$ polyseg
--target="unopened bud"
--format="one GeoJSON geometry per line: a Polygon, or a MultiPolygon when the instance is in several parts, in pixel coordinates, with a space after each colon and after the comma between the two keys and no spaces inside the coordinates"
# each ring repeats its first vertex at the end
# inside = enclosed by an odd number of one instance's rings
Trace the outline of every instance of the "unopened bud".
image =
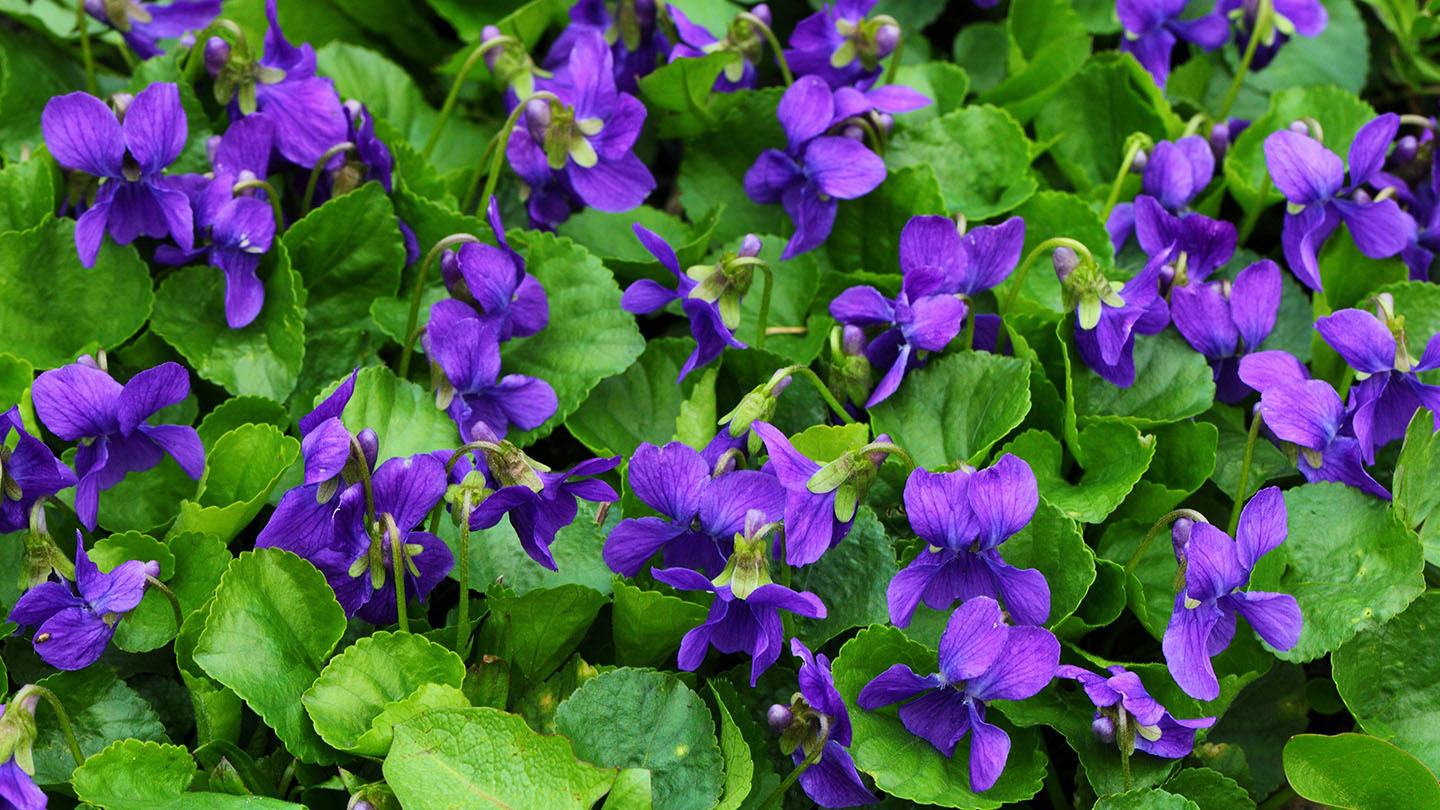
{"type": "Polygon", "coordinates": [[[880,132],[887,135],[893,130],[894,118],[892,114],[884,112],[874,112],[873,117],[880,132]]]}
{"type": "Polygon", "coordinates": [[[1080,261],[1078,256],[1074,250],[1066,246],[1062,246],[1055,249],[1052,255],[1052,261],[1056,274],[1063,283],[1079,265],[1080,261]]]}
{"type": "Polygon", "coordinates": [[[1135,154],[1130,166],[1131,173],[1143,173],[1148,163],[1148,156],[1144,149],[1139,149],[1135,154]]]}
{"type": "MultiPolygon", "coordinates": [[[[481,44],[487,43],[502,36],[502,33],[498,27],[494,25],[486,25],[482,30],[481,44]]],[[[496,62],[499,58],[503,46],[496,46],[491,48],[485,53],[484,58],[488,69],[494,71],[496,62]]]]}
{"type": "Polygon", "coordinates": [[[536,143],[544,143],[552,118],[551,108],[549,102],[543,99],[530,99],[526,104],[524,118],[527,131],[536,143]]]}
{"type": "Polygon", "coordinates": [[[1098,740],[1107,744],[1111,744],[1115,742],[1116,736],[1116,729],[1114,721],[1110,718],[1103,715],[1098,715],[1092,723],[1092,730],[1098,740]]]}
{"type": "Polygon", "coordinates": [[[851,140],[860,141],[864,141],[864,131],[858,124],[850,124],[841,129],[840,135],[851,140]]]}
{"type": "Polygon", "coordinates": [[[881,26],[875,34],[875,42],[877,58],[883,59],[893,53],[901,38],[901,29],[896,25],[887,23],[881,26]]]}
{"type": "Polygon", "coordinates": [[[1227,151],[1231,140],[1230,128],[1227,122],[1219,122],[1212,126],[1208,140],[1211,149],[1217,160],[1223,159],[1227,151]]]}
{"type": "Polygon", "coordinates": [[[204,62],[206,70],[212,77],[217,76],[230,60],[231,52],[229,43],[224,38],[213,36],[206,41],[204,52],[204,62]]]}
{"type": "Polygon", "coordinates": [[[112,95],[111,100],[112,106],[117,117],[123,122],[129,107],[134,100],[133,94],[120,92],[112,95]]]}
{"type": "Polygon", "coordinates": [[[370,428],[365,428],[360,431],[356,437],[361,449],[365,456],[367,466],[372,469],[375,467],[378,457],[378,437],[375,431],[370,428]]]}
{"type": "Polygon", "coordinates": [[[767,4],[762,3],[751,8],[750,12],[764,23],[767,27],[771,25],[772,21],[772,14],[767,4]]]}
{"type": "Polygon", "coordinates": [[[1355,202],[1363,205],[1372,202],[1372,198],[1370,194],[1363,189],[1356,189],[1352,195],[1352,200],[1355,202]]]}
{"type": "Polygon", "coordinates": [[[193,31],[186,31],[179,39],[177,43],[180,48],[192,49],[197,42],[193,31]]]}
{"type": "Polygon", "coordinates": [[[854,357],[863,356],[867,345],[864,329],[854,324],[844,326],[842,336],[842,349],[845,354],[854,357]]]}
{"type": "Polygon", "coordinates": [[[790,726],[793,721],[794,717],[790,708],[782,704],[772,704],[767,711],[767,721],[772,730],[778,733],[784,732],[790,726]]]}
{"type": "Polygon", "coordinates": [[[151,560],[144,563],[144,571],[147,576],[158,579],[161,573],[161,567],[158,561],[151,560]]]}
{"type": "Polygon", "coordinates": [[[737,256],[751,258],[758,256],[762,248],[762,242],[759,237],[754,234],[746,234],[742,241],[737,256]]]}
{"type": "Polygon", "coordinates": [[[1396,146],[1391,156],[1391,165],[1404,165],[1410,163],[1417,157],[1419,149],[1419,141],[1412,135],[1406,135],[1397,140],[1396,146]]]}
{"type": "Polygon", "coordinates": [[[1193,521],[1188,518],[1182,517],[1175,520],[1172,526],[1172,542],[1177,561],[1182,562],[1186,559],[1186,551],[1191,532],[1193,521]]]}
{"type": "Polygon", "coordinates": [[[213,135],[206,140],[206,146],[207,158],[213,166],[218,152],[218,148],[222,139],[220,135],[213,135]]]}

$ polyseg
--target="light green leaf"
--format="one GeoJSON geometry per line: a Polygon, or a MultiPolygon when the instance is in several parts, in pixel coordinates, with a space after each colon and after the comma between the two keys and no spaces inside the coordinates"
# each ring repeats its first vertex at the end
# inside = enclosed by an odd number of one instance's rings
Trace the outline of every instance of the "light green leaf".
{"type": "MultiPolygon", "coordinates": [[[[943,215],[949,212],[933,167],[922,163],[903,167],[890,172],[879,188],[858,199],[841,201],[834,226],[823,247],[833,266],[845,269],[862,269],[870,272],[900,274],[899,243],[901,231],[911,217],[922,215],[943,215]]],[[[772,325],[788,322],[772,316],[772,325]]],[[[777,267],[777,276],[784,272],[777,265],[771,265],[777,267]]]]}
{"type": "Polygon", "coordinates": [[[1044,626],[1053,628],[1075,611],[1096,579],[1095,556],[1085,543],[1079,526],[1043,497],[1035,514],[1027,526],[1004,542],[999,549],[1004,560],[1018,569],[1036,568],[1045,576],[1050,588],[1050,612],[1044,626]]]}
{"type": "MultiPolygon", "coordinates": [[[[1042,242],[1055,237],[1071,237],[1087,246],[1103,269],[1113,266],[1113,248],[1103,222],[1093,208],[1080,197],[1060,191],[1042,190],[1022,204],[1014,213],[1023,218],[1026,226],[1023,256],[1028,256],[1042,242]]],[[[1055,273],[1050,255],[1038,256],[1021,281],[1021,296],[1053,312],[1064,312],[1060,283],[1055,273]]],[[[1008,296],[1015,282],[1011,279],[996,289],[997,295],[1008,296]]]]}
{"type": "Polygon", "coordinates": [[[1023,122],[1034,116],[1082,66],[1090,52],[1091,41],[1076,11],[1064,0],[1021,0],[1010,5],[1005,27],[1008,44],[1008,67],[1006,80],[981,95],[982,101],[1003,106],[1023,122]]]}
{"type": "MultiPolygon", "coordinates": [[[[581,500],[575,521],[558,531],[550,550],[555,558],[558,570],[552,571],[539,565],[524,550],[509,520],[503,520],[492,528],[470,532],[470,586],[482,592],[498,583],[517,594],[523,595],[533,590],[568,584],[581,585],[604,594],[609,594],[613,574],[602,558],[603,542],[621,518],[619,509],[611,510],[603,524],[596,524],[597,505],[581,500]]],[[[450,546],[453,554],[459,554],[459,530],[448,517],[443,519],[439,534],[450,546]]],[[[450,573],[451,579],[458,579],[458,568],[450,573]]]]}
{"type": "Polygon", "coordinates": [[[724,763],[725,779],[724,794],[713,810],[737,810],[748,796],[753,792],[753,779],[755,775],[755,767],[751,750],[740,727],[732,717],[732,713],[721,693],[711,682],[711,691],[720,720],[720,748],[724,763]]]}
{"type": "Polygon", "coordinates": [[[1134,345],[1135,381],[1129,388],[1121,388],[1101,378],[1077,359],[1072,375],[1076,415],[1081,420],[1114,416],[1142,428],[1162,425],[1202,413],[1213,404],[1215,388],[1211,371],[1204,356],[1195,351],[1177,334],[1168,331],[1159,335],[1139,337],[1134,345]]]}
{"type": "Polygon", "coordinates": [[[1095,810],[1200,810],[1196,804],[1183,796],[1176,795],[1160,789],[1149,788],[1103,797],[1095,805],[1095,810]]]}
{"type": "Polygon", "coordinates": [[[703,56],[678,58],[639,78],[639,88],[648,108],[655,131],[660,137],[677,138],[693,137],[717,126],[721,117],[741,101],[732,93],[711,92],[716,79],[730,63],[743,59],[742,55],[728,51],[720,51],[703,56]]]}
{"type": "Polygon", "coordinates": [[[1422,408],[1416,412],[1408,427],[1400,455],[1396,461],[1392,489],[1395,512],[1405,525],[1418,532],[1422,542],[1426,562],[1440,566],[1440,520],[1430,520],[1440,506],[1440,445],[1433,430],[1433,417],[1429,411],[1422,408]]]}
{"type": "Polygon", "coordinates": [[[631,455],[644,441],[661,446],[673,439],[685,399],[693,393],[703,374],[695,371],[678,385],[676,380],[685,360],[694,349],[694,340],[687,338],[658,338],[647,341],[643,352],[629,368],[620,374],[603,379],[594,387],[581,405],[566,420],[565,427],[596,455],[631,455]]]}
{"type": "Polygon", "coordinates": [[[40,153],[23,162],[9,163],[0,173],[0,232],[27,230],[39,224],[57,209],[57,190],[61,187],[62,177],[58,165],[48,154],[40,153]]]}
{"type": "Polygon", "coordinates": [[[1360,734],[1342,734],[1334,736],[1304,734],[1291,739],[1284,751],[1285,773],[1292,787],[1305,798],[1344,810],[1387,810],[1398,807],[1428,810],[1440,809],[1440,786],[1435,776],[1413,757],[1389,743],[1360,734]]]}
{"type": "MultiPolygon", "coordinates": [[[[435,407],[434,399],[416,384],[397,379],[393,371],[384,366],[372,366],[361,370],[357,377],[354,392],[340,418],[353,434],[367,427],[376,430],[380,443],[377,465],[391,458],[456,448],[460,445],[458,430],[446,412],[435,407]]],[[[337,381],[316,399],[317,403],[342,382],[337,381]]]]}
{"type": "Polygon", "coordinates": [[[194,531],[212,534],[225,543],[236,536],[257,515],[284,473],[299,457],[300,443],[271,424],[244,424],[220,437],[207,457],[207,467],[196,499],[181,502],[179,516],[171,531],[175,533],[194,531]]]}
{"type": "MultiPolygon", "coordinates": [[[[169,537],[162,548],[176,561],[171,573],[162,572],[162,579],[175,595],[183,614],[187,615],[201,606],[211,595],[232,558],[224,542],[215,536],[193,532],[184,532],[169,537]]],[[[173,608],[166,597],[156,589],[147,589],[141,604],[116,627],[115,643],[122,649],[133,652],[142,652],[157,649],[175,637],[176,632],[173,608]]],[[[139,555],[130,559],[143,559],[139,555]]]]}
{"type": "Polygon", "coordinates": [[[221,403],[203,418],[197,432],[208,451],[214,448],[216,442],[226,433],[245,424],[271,424],[283,430],[290,424],[289,415],[284,406],[267,398],[255,396],[231,397],[221,403]]]}
{"type": "Polygon", "coordinates": [[[197,765],[184,747],[125,739],[88,759],[76,772],[73,785],[77,795],[91,805],[108,810],[304,810],[301,805],[261,796],[205,792],[184,792],[196,775],[197,765]]]}
{"type": "Polygon", "coordinates": [[[1027,431],[1001,449],[1014,454],[1027,462],[1036,476],[1042,496],[1055,505],[1069,518],[1087,523],[1100,523],[1124,501],[1150,465],[1155,444],[1153,435],[1141,435],[1135,427],[1116,421],[1096,421],[1081,431],[1079,441],[1084,458],[1081,464],[1086,473],[1077,483],[1070,483],[1061,468],[1062,449],[1059,441],[1050,434],[1034,430],[1027,431]]]}
{"type": "MultiPolygon", "coordinates": [[[[151,741],[168,742],[164,727],[150,704],[106,666],[92,666],[83,670],[57,673],[40,680],[38,684],[52,691],[66,709],[83,754],[93,756],[117,740],[151,741]]],[[[34,779],[40,785],[60,784],[69,780],[76,766],[53,709],[42,700],[36,711],[38,733],[33,751],[36,768],[34,779]]]]}
{"type": "Polygon", "coordinates": [[[1199,810],[1254,810],[1255,805],[1245,789],[1238,782],[1212,768],[1184,768],[1164,784],[1165,791],[1184,797],[1195,803],[1199,810]]]}
{"type": "Polygon", "coordinates": [[[1018,122],[1008,113],[996,107],[983,105],[965,107],[933,121],[923,127],[898,133],[886,152],[887,166],[896,169],[915,164],[929,164],[938,180],[949,212],[963,214],[968,218],[978,220],[1002,214],[1021,204],[1037,190],[1037,181],[1029,174],[1030,144],[1018,122]],[[985,149],[975,149],[973,144],[986,144],[985,149]]]}

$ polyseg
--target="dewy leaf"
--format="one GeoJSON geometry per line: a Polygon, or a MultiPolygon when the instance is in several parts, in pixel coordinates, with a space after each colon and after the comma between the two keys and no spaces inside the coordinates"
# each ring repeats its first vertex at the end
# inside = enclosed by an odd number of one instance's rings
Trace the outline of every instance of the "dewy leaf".
{"type": "Polygon", "coordinates": [[[194,660],[212,678],[229,687],[271,726],[290,752],[310,763],[335,763],[339,758],[316,734],[300,700],[319,675],[323,663],[345,631],[345,615],[323,575],[308,562],[289,552],[274,547],[242,554],[230,566],[222,578],[206,622],[194,649],[194,660]]]}
{"type": "Polygon", "coordinates": [[[671,674],[623,667],[592,679],[561,704],[556,716],[558,730],[573,741],[577,756],[605,767],[645,768],[651,771],[654,810],[708,810],[714,806],[723,786],[722,759],[709,709],[698,695],[671,674]]]}
{"type": "Polygon", "coordinates": [[[1094,810],[1201,810],[1196,803],[1182,796],[1158,789],[1151,788],[1126,792],[1103,797],[1094,805],[1094,810]]]}
{"type": "Polygon", "coordinates": [[[68,219],[48,219],[29,230],[0,233],[0,323],[5,324],[5,352],[44,370],[72,362],[79,354],[115,347],[140,330],[149,316],[154,299],[149,272],[132,245],[122,246],[105,237],[93,268],[82,267],[74,243],[75,221],[68,219]]]}
{"type": "Polygon", "coordinates": [[[616,776],[615,770],[596,768],[575,758],[570,742],[558,736],[542,736],[529,729],[519,716],[488,708],[454,708],[429,711],[395,727],[394,742],[383,766],[384,777],[405,810],[511,809],[521,807],[542,807],[555,810],[588,810],[610,787],[616,776]]]}
{"type": "Polygon", "coordinates": [[[1070,483],[1062,472],[1062,449],[1059,441],[1050,434],[1035,430],[1027,431],[1001,449],[1014,454],[1027,462],[1036,476],[1042,496],[1059,508],[1067,517],[1086,523],[1100,523],[1124,501],[1149,466],[1154,452],[1154,437],[1140,434],[1135,427],[1116,421],[1092,423],[1080,432],[1080,447],[1085,457],[1081,465],[1086,473],[1077,483],[1070,483]]]}
{"type": "Polygon", "coordinates": [[[631,455],[643,441],[662,446],[675,436],[677,419],[681,414],[684,401],[703,377],[700,373],[691,374],[678,386],[676,380],[685,360],[694,349],[693,339],[687,338],[658,338],[647,341],[643,352],[629,368],[620,374],[602,379],[590,392],[587,398],[565,421],[566,428],[596,455],[631,455]]]}
{"type": "Polygon", "coordinates": [[[672,664],[684,634],[703,622],[708,612],[705,606],[657,591],[643,590],[617,577],[614,581],[614,604],[611,621],[616,660],[623,665],[664,667],[672,664]]]}
{"type": "MultiPolygon", "coordinates": [[[[119,739],[168,742],[164,727],[150,704],[117,676],[112,668],[97,665],[81,670],[54,674],[37,682],[56,694],[69,715],[82,752],[88,756],[95,754],[119,739]]],[[[41,785],[59,784],[68,781],[76,766],[53,710],[43,700],[36,710],[38,734],[33,751],[36,768],[34,779],[41,785]]]]}
{"type": "Polygon", "coordinates": [[[620,290],[610,272],[581,246],[546,233],[526,232],[527,245],[514,245],[527,255],[527,271],[545,288],[549,304],[549,326],[535,335],[510,341],[502,347],[503,372],[529,375],[546,381],[554,388],[558,401],[557,411],[545,424],[532,431],[512,432],[507,439],[521,446],[544,437],[576,410],[600,379],[626,371],[645,348],[633,315],[620,308],[620,290]]]}
{"type": "Polygon", "coordinates": [[[1134,345],[1135,381],[1128,389],[1115,386],[1084,366],[1076,356],[1072,379],[1077,417],[1081,420],[1114,416],[1143,428],[1174,422],[1204,412],[1214,401],[1214,384],[1211,370],[1202,354],[1195,352],[1178,334],[1168,331],[1154,336],[1139,336],[1134,345]]]}
{"type": "Polygon", "coordinates": [[[1305,734],[1294,737],[1284,748],[1285,775],[1296,792],[1307,799],[1344,810],[1384,810],[1401,807],[1425,810],[1440,808],[1440,785],[1433,774],[1412,756],[1387,742],[1361,734],[1342,734],[1334,736],[1305,734]]]}
{"type": "Polygon", "coordinates": [[[839,545],[831,549],[815,563],[795,570],[792,588],[822,595],[828,609],[825,619],[794,618],[794,634],[814,649],[848,629],[888,621],[886,589],[899,568],[890,539],[870,506],[860,506],[852,531],[839,545]]]}
{"type": "Polygon", "coordinates": [[[235,395],[258,395],[283,403],[295,388],[307,345],[300,299],[303,295],[298,273],[293,270],[282,241],[261,259],[258,274],[265,286],[265,303],[255,321],[241,329],[232,329],[226,324],[224,302],[226,284],[223,271],[210,266],[194,266],[178,269],[160,284],[150,329],[177,350],[201,377],[216,383],[235,395]]]}
{"type": "Polygon", "coordinates": [[[905,729],[892,706],[870,711],[854,708],[857,696],[864,685],[892,665],[901,662],[923,676],[937,671],[935,652],[907,638],[899,629],[877,625],[863,630],[843,646],[833,668],[835,683],[849,708],[855,738],[850,750],[857,767],[874,778],[877,788],[901,799],[965,810],[991,810],[1012,802],[1024,801],[1041,791],[1047,760],[1037,732],[1014,728],[996,713],[986,717],[1006,730],[1011,740],[1010,754],[997,784],[977,795],[969,787],[969,737],[961,741],[951,758],[944,757],[932,744],[905,729]]]}
{"type": "Polygon", "coordinates": [[[481,647],[510,662],[532,681],[542,680],[557,668],[581,641],[607,599],[603,594],[582,585],[566,584],[551,588],[536,589],[519,596],[497,593],[487,594],[490,611],[481,632],[481,647]]]}
{"type": "Polygon", "coordinates": [[[918,465],[931,469],[955,462],[965,462],[981,458],[992,445],[1021,423],[1029,409],[1028,364],[1023,360],[973,350],[933,359],[925,368],[911,372],[895,395],[871,409],[875,433],[889,433],[896,443],[910,451],[918,465]]]}
{"type": "Polygon", "coordinates": [[[965,107],[933,121],[923,127],[898,134],[887,149],[887,165],[897,168],[915,164],[927,164],[932,168],[944,194],[948,211],[976,220],[997,216],[1020,205],[1037,190],[1038,183],[1028,170],[1031,159],[1030,143],[1021,127],[1010,114],[996,107],[980,105],[965,107]],[[975,148],[976,144],[985,144],[984,148],[975,148]]]}
{"type": "Polygon", "coordinates": [[[381,632],[359,640],[329,662],[316,681],[303,696],[302,702],[321,737],[337,749],[369,756],[383,756],[390,747],[391,740],[388,727],[383,733],[372,733],[371,722],[389,703],[405,699],[425,684],[439,684],[460,687],[465,675],[464,665],[459,656],[437,643],[410,633],[381,632]]]}
{"type": "Polygon", "coordinates": [[[1440,662],[1433,653],[1435,630],[1440,623],[1440,592],[1431,591],[1410,604],[1404,611],[1377,628],[1356,637],[1332,655],[1332,672],[1338,692],[1363,730],[1402,747],[1434,771],[1440,771],[1440,662]]]}
{"type": "Polygon", "coordinates": [[[300,443],[271,424],[244,424],[220,437],[207,457],[207,467],[196,499],[184,501],[172,532],[195,531],[212,534],[227,543],[255,518],[284,473],[299,457],[300,443]]]}
{"type": "MultiPolygon", "coordinates": [[[[355,434],[367,427],[375,430],[380,441],[377,465],[390,458],[457,448],[460,444],[458,430],[454,423],[444,411],[436,408],[432,397],[416,384],[396,378],[395,373],[385,366],[373,366],[361,370],[357,378],[354,392],[341,417],[348,430],[355,434]]],[[[335,389],[341,381],[336,380],[316,401],[335,389]]]]}

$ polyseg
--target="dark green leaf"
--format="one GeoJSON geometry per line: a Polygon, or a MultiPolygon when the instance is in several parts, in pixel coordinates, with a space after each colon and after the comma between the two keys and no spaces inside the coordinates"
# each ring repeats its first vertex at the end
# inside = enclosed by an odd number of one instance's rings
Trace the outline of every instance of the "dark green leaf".
{"type": "MultiPolygon", "coordinates": [[[[119,739],[168,742],[164,728],[152,707],[109,667],[92,666],[82,670],[55,674],[40,680],[38,684],[53,692],[65,708],[83,753],[90,757],[119,739]]],[[[35,781],[42,785],[65,783],[70,779],[75,763],[53,710],[43,700],[35,710],[38,733],[34,746],[35,781]]]]}
{"type": "Polygon", "coordinates": [[[1154,436],[1141,434],[1133,426],[1114,421],[1096,421],[1079,433],[1085,475],[1077,482],[1071,484],[1061,472],[1062,447],[1053,435],[1033,430],[1025,432],[1001,450],[1015,454],[1027,462],[1035,473],[1041,494],[1070,518],[1087,523],[1101,523],[1126,498],[1149,466],[1154,453],[1154,436]]]}
{"type": "Polygon", "coordinates": [[[1214,401],[1214,384],[1211,371],[1204,356],[1195,351],[1177,334],[1168,331],[1159,335],[1139,337],[1134,345],[1135,381],[1129,388],[1121,388],[1105,380],[1075,359],[1077,365],[1072,373],[1076,414],[1081,420],[1117,416],[1139,427],[1152,427],[1176,421],[1205,412],[1214,401]]]}
{"type": "Polygon", "coordinates": [[[1036,180],[1029,174],[1030,144],[1018,122],[1008,112],[989,105],[962,108],[918,128],[898,133],[886,153],[887,165],[896,169],[915,164],[929,164],[938,180],[949,212],[963,214],[968,218],[978,220],[1002,214],[1021,204],[1037,190],[1036,180]],[[986,144],[984,149],[975,148],[976,144],[986,144]]]}
{"type": "Polygon", "coordinates": [[[481,632],[481,647],[508,661],[532,681],[542,680],[558,667],[575,649],[607,600],[606,596],[590,588],[572,583],[549,588],[538,588],[518,596],[494,592],[487,595],[490,612],[481,632]]]}
{"type": "Polygon", "coordinates": [[[684,634],[704,621],[708,611],[705,606],[657,591],[643,590],[617,577],[614,581],[614,606],[612,614],[612,635],[618,663],[630,666],[666,666],[672,662],[684,634]]]}
{"type": "Polygon", "coordinates": [[[886,622],[888,618],[886,589],[899,568],[892,545],[883,527],[869,506],[861,506],[850,534],[815,563],[796,570],[791,585],[796,590],[819,594],[828,609],[825,619],[794,618],[794,635],[816,650],[830,639],[851,628],[886,622]]]}

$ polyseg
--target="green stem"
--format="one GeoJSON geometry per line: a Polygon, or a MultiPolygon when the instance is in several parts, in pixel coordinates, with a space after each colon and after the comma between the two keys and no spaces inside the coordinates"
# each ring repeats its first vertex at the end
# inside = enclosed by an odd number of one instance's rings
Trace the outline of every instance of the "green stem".
{"type": "Polygon", "coordinates": [[[501,135],[497,131],[488,141],[477,164],[475,171],[468,184],[460,209],[462,213],[470,212],[481,184],[481,179],[485,174],[492,153],[501,135]]]}
{"type": "Polygon", "coordinates": [[[470,537],[470,523],[472,508],[471,491],[467,488],[462,496],[460,530],[459,571],[460,601],[457,609],[456,650],[462,660],[467,660],[470,635],[469,543],[470,537]]]}
{"type": "Polygon", "coordinates": [[[760,806],[760,810],[770,810],[780,803],[789,787],[794,784],[807,769],[819,760],[825,746],[828,742],[829,734],[827,729],[805,757],[772,792],[760,806]]]}
{"type": "Polygon", "coordinates": [[[1291,786],[1287,784],[1272,795],[1257,808],[1257,810],[1278,810],[1283,807],[1299,795],[1291,786]]]}
{"type": "Polygon", "coordinates": [[[777,37],[769,25],[749,11],[742,11],[736,16],[749,22],[760,30],[770,45],[775,56],[777,64],[787,87],[793,84],[794,78],[777,37]]]}
{"type": "Polygon", "coordinates": [[[1014,274],[1011,288],[1006,298],[1003,313],[1008,314],[1013,308],[1024,280],[1031,266],[1045,250],[1052,250],[1060,246],[1069,247],[1082,256],[1085,261],[1095,264],[1093,256],[1087,247],[1082,243],[1074,239],[1066,237],[1054,237],[1044,241],[1031,250],[1021,265],[1019,271],[1014,274]]]}
{"type": "Polygon", "coordinates": [[[351,455],[357,461],[356,465],[360,473],[364,493],[366,498],[368,525],[375,525],[376,519],[374,496],[368,461],[356,437],[352,433],[350,439],[351,455]]]}
{"type": "Polygon", "coordinates": [[[76,23],[79,34],[86,81],[87,91],[92,95],[99,97],[99,91],[88,28],[88,21],[83,0],[76,0],[76,23]]]}
{"type": "Polygon", "coordinates": [[[517,43],[513,38],[503,35],[487,42],[482,42],[474,49],[457,74],[439,112],[433,129],[422,150],[422,157],[428,160],[438,142],[439,137],[457,101],[460,89],[475,65],[489,50],[506,43],[517,43]]]}
{"type": "Polygon", "coordinates": [[[757,334],[755,344],[757,349],[763,349],[767,332],[768,319],[771,302],[774,279],[773,271],[767,263],[762,263],[758,265],[764,276],[764,287],[762,291],[760,307],[757,319],[757,334]]]}
{"type": "Polygon", "coordinates": [[[854,424],[855,421],[833,395],[828,388],[808,366],[794,365],[785,369],[786,374],[791,375],[798,374],[809,381],[834,412],[840,417],[845,424],[854,424]]]}
{"type": "Polygon", "coordinates": [[[1102,222],[1107,221],[1112,210],[1118,201],[1124,182],[1136,157],[1141,150],[1141,143],[1137,140],[1132,140],[1128,146],[1111,187],[1100,217],[1102,222]]]}
{"type": "Polygon", "coordinates": [[[1251,425],[1247,437],[1236,494],[1228,524],[1228,534],[1234,538],[1243,505],[1248,498],[1246,490],[1249,483],[1250,470],[1257,438],[1263,419],[1258,408],[1254,413],[1251,425]]]}
{"type": "Polygon", "coordinates": [[[1123,786],[1125,792],[1130,792],[1132,785],[1132,779],[1130,763],[1130,755],[1133,742],[1127,745],[1128,738],[1126,734],[1134,734],[1127,727],[1127,713],[1122,706],[1118,714],[1118,730],[1117,735],[1120,742],[1119,751],[1121,759],[1123,786]]]}
{"type": "Polygon", "coordinates": [[[251,188],[257,188],[266,191],[275,218],[277,235],[285,230],[283,214],[276,189],[263,179],[247,179],[236,183],[232,189],[232,195],[251,188]]]}
{"type": "MultiPolygon", "coordinates": [[[[557,105],[563,103],[557,96],[547,91],[537,91],[524,101],[516,106],[498,133],[495,149],[491,159],[484,189],[479,200],[483,202],[490,200],[494,193],[502,168],[509,138],[524,111],[530,103],[536,100],[545,100],[557,105]]],[[[468,200],[461,210],[468,210],[470,200],[468,200]]]]}
{"type": "Polygon", "coordinates": [[[969,350],[973,348],[976,314],[967,300],[967,315],[963,334],[962,349],[969,350]]]}
{"type": "Polygon", "coordinates": [[[864,130],[870,141],[872,146],[872,150],[879,156],[883,157],[885,153],[887,144],[881,140],[879,133],[869,120],[863,117],[853,118],[852,122],[858,125],[864,130]]]}
{"type": "Polygon", "coordinates": [[[1205,120],[1205,113],[1197,113],[1188,120],[1185,128],[1182,132],[1181,137],[1187,137],[1196,133],[1205,120]]]}
{"type": "Polygon", "coordinates": [[[402,632],[409,632],[404,559],[404,544],[397,527],[392,535],[391,529],[396,526],[387,512],[387,526],[382,530],[390,535],[392,570],[396,595],[397,619],[398,629],[402,632]]]}
{"type": "Polygon", "coordinates": [[[74,733],[70,718],[59,698],[47,688],[34,684],[28,684],[19,690],[12,701],[18,711],[23,697],[29,694],[36,694],[43,698],[51,707],[55,713],[71,754],[77,765],[83,765],[86,758],[74,733]]]}
{"type": "Polygon", "coordinates": [[[407,379],[412,349],[418,336],[417,323],[429,270],[433,263],[444,250],[463,243],[479,243],[483,241],[471,234],[456,233],[439,240],[430,250],[423,261],[415,284],[405,330],[406,341],[402,349],[398,375],[401,380],[407,379]]]}
{"type": "Polygon", "coordinates": [[[1273,22],[1273,11],[1270,0],[1260,0],[1257,11],[1256,24],[1239,66],[1222,102],[1221,108],[1216,117],[1217,121],[1225,121],[1251,65],[1260,41],[1266,37],[1273,22]]]}
{"type": "Polygon", "coordinates": [[[356,148],[354,143],[347,141],[334,145],[323,154],[312,169],[308,179],[301,205],[304,210],[309,210],[313,202],[313,195],[320,175],[331,158],[337,154],[356,148]]]}
{"type": "Polygon", "coordinates": [[[1414,126],[1433,131],[1437,131],[1437,125],[1424,116],[1412,114],[1402,114],[1400,117],[1400,122],[1402,126],[1408,125],[1414,126]]]}
{"type": "Polygon", "coordinates": [[[1265,206],[1265,200],[1271,188],[1272,181],[1267,169],[1262,182],[1255,203],[1245,216],[1240,227],[1237,244],[1242,245],[1246,244],[1248,239],[1257,223],[1260,215],[1265,206]]]}
{"type": "Polygon", "coordinates": [[[1134,553],[1124,567],[1125,574],[1132,573],[1137,566],[1155,537],[1161,529],[1167,526],[1176,519],[1185,517],[1197,522],[1208,522],[1204,516],[1195,510],[1184,508],[1172,511],[1162,516],[1151,528],[1144,537],[1134,553]]]}
{"type": "Polygon", "coordinates": [[[896,46],[890,57],[891,61],[886,72],[885,81],[886,84],[892,84],[896,82],[896,77],[900,66],[905,38],[902,32],[897,39],[896,46]]]}
{"type": "Polygon", "coordinates": [[[146,579],[148,586],[161,592],[170,602],[176,624],[176,633],[178,635],[183,624],[184,618],[184,613],[174,592],[170,589],[162,582],[156,578],[147,574],[146,579]]]}
{"type": "Polygon", "coordinates": [[[877,442],[869,442],[862,450],[866,452],[877,450],[900,456],[912,470],[918,466],[908,452],[898,445],[892,442],[877,442]]]}

